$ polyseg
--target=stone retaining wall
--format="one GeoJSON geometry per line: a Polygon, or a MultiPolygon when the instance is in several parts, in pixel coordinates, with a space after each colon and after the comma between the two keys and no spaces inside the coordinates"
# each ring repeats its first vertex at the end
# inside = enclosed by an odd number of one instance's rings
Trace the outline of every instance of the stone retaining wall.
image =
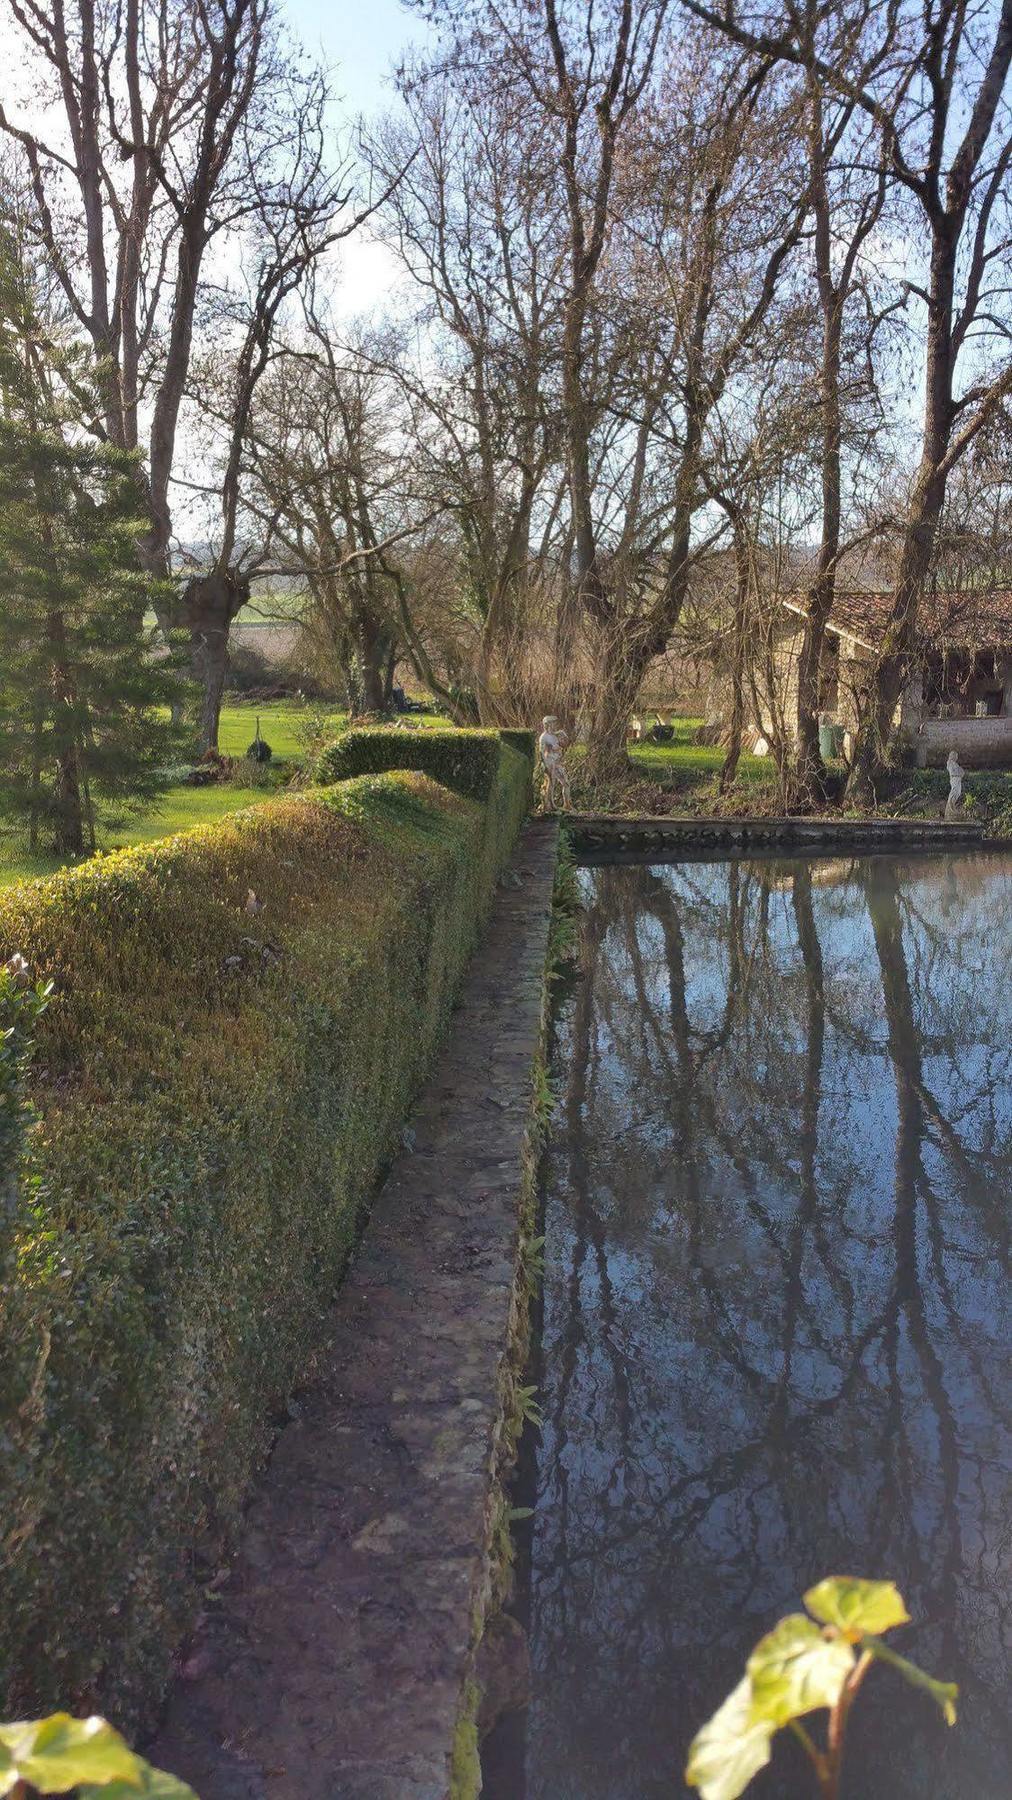
{"type": "Polygon", "coordinates": [[[941,850],[981,846],[984,836],[981,823],[883,819],[747,818],[643,818],[588,815],[568,815],[565,825],[577,855],[651,851],[726,854],[741,850],[772,849],[800,852],[847,848],[856,854],[921,849],[941,850]]]}
{"type": "Polygon", "coordinates": [[[295,1403],[249,1513],[243,1547],[232,1571],[212,1588],[200,1630],[188,1649],[151,1759],[189,1780],[202,1800],[472,1800],[478,1791],[477,1721],[484,1673],[480,1645],[497,1596],[508,1523],[501,1480],[515,1440],[528,1287],[524,1248],[532,1183],[532,1077],[544,1030],[545,974],[557,830],[554,820],[528,825],[508,870],[451,1028],[451,1039],[418,1106],[334,1309],[332,1332],[312,1380],[295,1403]]]}

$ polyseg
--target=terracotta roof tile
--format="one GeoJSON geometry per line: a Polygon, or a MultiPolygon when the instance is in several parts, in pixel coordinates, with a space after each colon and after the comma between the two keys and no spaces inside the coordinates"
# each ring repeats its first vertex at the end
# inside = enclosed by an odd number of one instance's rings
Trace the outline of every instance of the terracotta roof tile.
{"type": "MultiPolygon", "coordinates": [[[[924,596],[919,609],[918,629],[921,640],[941,645],[984,648],[1012,643],[1012,590],[930,592],[924,596]]],[[[891,590],[837,591],[830,620],[830,627],[873,647],[881,640],[887,624],[892,598],[891,590]]],[[[786,602],[794,610],[802,610],[794,598],[786,602]]]]}

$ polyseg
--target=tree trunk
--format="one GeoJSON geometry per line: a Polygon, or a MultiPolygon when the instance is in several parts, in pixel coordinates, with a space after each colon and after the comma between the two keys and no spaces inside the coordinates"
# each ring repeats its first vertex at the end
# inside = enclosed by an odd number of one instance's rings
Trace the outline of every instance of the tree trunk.
{"type": "Polygon", "coordinates": [[[786,785],[788,810],[810,810],[825,797],[825,772],[819,744],[819,711],[821,666],[826,627],[833,608],[841,532],[841,456],[842,434],[840,383],[844,308],[852,276],[858,240],[850,241],[838,279],[835,271],[832,209],[827,181],[827,157],[821,84],[810,70],[808,82],[807,126],[815,229],[814,239],[816,278],[822,316],[822,349],[820,374],[821,452],[821,535],[816,571],[807,596],[805,623],[797,675],[794,770],[786,785]]]}
{"type": "MultiPolygon", "coordinates": [[[[153,525],[137,542],[137,556],[142,569],[156,585],[152,605],[158,627],[167,645],[180,624],[180,619],[177,615],[178,601],[171,583],[167,548],[153,525]]],[[[177,727],[183,723],[185,707],[182,696],[173,699],[171,709],[171,723],[177,727]]],[[[151,510],[150,487],[145,478],[142,483],[144,509],[151,510]]],[[[186,603],[184,594],[183,609],[186,603]]]]}
{"type": "Polygon", "coordinates": [[[79,770],[79,749],[73,690],[66,662],[67,653],[65,624],[62,612],[55,610],[47,616],[47,633],[52,659],[53,714],[56,761],[54,792],[54,847],[59,855],[80,855],[84,848],[84,825],[79,770]]]}
{"type": "Polygon", "coordinates": [[[183,594],[182,609],[190,639],[192,672],[202,688],[198,732],[198,754],[217,749],[222,699],[229,663],[229,634],[232,621],[249,599],[250,586],[247,578],[230,569],[214,569],[209,575],[191,578],[183,594]]]}
{"type": "Polygon", "coordinates": [[[745,718],[744,673],[750,573],[746,546],[740,523],[736,523],[735,538],[736,572],[735,612],[732,630],[732,665],[731,670],[732,702],[727,749],[719,778],[719,793],[724,796],[734,783],[741,752],[745,718]]]}
{"type": "Polygon", "coordinates": [[[795,769],[789,788],[790,810],[808,810],[824,797],[825,772],[819,745],[819,712],[821,664],[826,629],[834,603],[841,525],[841,425],[839,387],[842,299],[834,294],[825,318],[822,375],[822,529],[816,572],[807,596],[805,624],[797,671],[795,769]]]}
{"type": "Polygon", "coordinates": [[[392,704],[398,653],[397,645],[389,640],[384,675],[384,710],[389,710],[392,704]]]}
{"type": "Polygon", "coordinates": [[[858,737],[847,792],[848,800],[864,806],[874,802],[876,778],[886,765],[896,706],[908,675],[921,595],[931,566],[937,527],[945,495],[947,476],[945,464],[953,426],[953,379],[957,351],[953,336],[955,270],[960,221],[935,224],[931,266],[925,385],[925,419],[920,463],[906,518],[890,617],[871,680],[866,716],[858,737]]]}
{"type": "Polygon", "coordinates": [[[933,467],[927,458],[922,464],[905,529],[890,622],[873,671],[865,719],[858,737],[847,787],[847,800],[864,807],[875,803],[875,782],[887,765],[896,708],[910,673],[920,598],[930,570],[937,526],[945,491],[945,478],[938,468],[939,457],[933,467]]]}
{"type": "Polygon", "coordinates": [[[371,613],[361,612],[356,623],[356,633],[362,710],[367,713],[383,713],[387,703],[386,665],[390,641],[371,613]]]}
{"type": "Polygon", "coordinates": [[[598,651],[588,731],[588,747],[582,770],[589,782],[596,784],[621,779],[629,773],[630,765],[627,749],[628,726],[649,658],[645,657],[639,645],[618,633],[606,631],[598,651]]]}

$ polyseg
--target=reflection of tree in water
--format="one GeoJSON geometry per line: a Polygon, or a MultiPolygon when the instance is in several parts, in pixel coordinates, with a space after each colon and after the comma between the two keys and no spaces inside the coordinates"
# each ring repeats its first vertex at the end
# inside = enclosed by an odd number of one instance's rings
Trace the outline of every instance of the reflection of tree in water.
{"type": "MultiPolygon", "coordinates": [[[[1012,1021],[1000,948],[1012,923],[1012,881],[999,866],[908,864],[872,859],[823,880],[819,865],[756,863],[601,868],[588,881],[582,976],[561,1023],[560,1062],[569,1082],[549,1180],[544,1393],[547,1417],[539,1468],[533,1617],[538,1690],[530,1732],[530,1800],[636,1800],[671,1791],[689,1736],[736,1678],[746,1647],[811,1581],[833,1569],[897,1577],[922,1628],[905,1639],[913,1652],[964,1683],[967,1723],[948,1735],[914,1697],[879,1681],[855,1737],[852,1792],[985,1797],[1005,1790],[1000,1704],[1005,1616],[1001,1578],[1000,1261],[1012,1131],[1005,1065],[1012,1021]]],[[[787,1750],[766,1793],[808,1792],[804,1775],[787,1750]]]]}

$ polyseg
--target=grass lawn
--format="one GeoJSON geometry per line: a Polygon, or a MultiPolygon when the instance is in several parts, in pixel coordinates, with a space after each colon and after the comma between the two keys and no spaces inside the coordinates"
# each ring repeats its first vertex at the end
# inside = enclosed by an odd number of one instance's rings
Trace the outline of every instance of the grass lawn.
{"type": "MultiPolygon", "coordinates": [[[[169,836],[269,798],[272,791],[278,791],[304,760],[306,752],[306,728],[315,712],[290,700],[261,703],[232,702],[222,707],[219,742],[223,754],[241,758],[253,740],[258,715],[262,734],[274,753],[270,769],[275,778],[264,785],[249,786],[233,781],[200,788],[179,784],[168,789],[154,806],[144,812],[101,825],[98,832],[100,850],[106,851],[169,836]]],[[[21,836],[0,824],[0,888],[15,881],[54,873],[65,860],[54,855],[28,856],[21,836]]],[[[335,735],[347,724],[347,713],[336,709],[326,717],[335,735]]],[[[416,715],[426,727],[446,726],[446,719],[436,714],[416,715]]]]}
{"type": "MultiPolygon", "coordinates": [[[[655,780],[669,783],[674,787],[703,785],[719,772],[724,760],[723,747],[702,746],[693,742],[694,734],[702,721],[694,716],[671,719],[675,734],[673,741],[662,745],[643,743],[630,747],[630,756],[636,767],[655,780]]],[[[766,784],[775,778],[773,759],[742,755],[739,761],[737,778],[739,782],[766,784]]]]}
{"type": "MultiPolygon", "coordinates": [[[[219,746],[223,754],[235,757],[244,755],[254,738],[257,717],[260,721],[261,734],[270,746],[276,758],[283,761],[302,760],[305,753],[304,731],[309,719],[316,716],[312,711],[291,701],[274,701],[262,703],[231,703],[223,706],[220,721],[219,746]]],[[[347,713],[335,709],[328,717],[336,735],[347,724],[347,713]]]]}
{"type": "MultiPolygon", "coordinates": [[[[213,820],[269,797],[271,789],[240,787],[229,783],[202,788],[179,786],[168,789],[154,808],[142,814],[100,828],[98,834],[100,849],[107,851],[167,836],[213,820]]],[[[54,873],[66,860],[52,854],[32,857],[24,851],[22,841],[0,825],[0,888],[18,880],[54,873]]]]}

